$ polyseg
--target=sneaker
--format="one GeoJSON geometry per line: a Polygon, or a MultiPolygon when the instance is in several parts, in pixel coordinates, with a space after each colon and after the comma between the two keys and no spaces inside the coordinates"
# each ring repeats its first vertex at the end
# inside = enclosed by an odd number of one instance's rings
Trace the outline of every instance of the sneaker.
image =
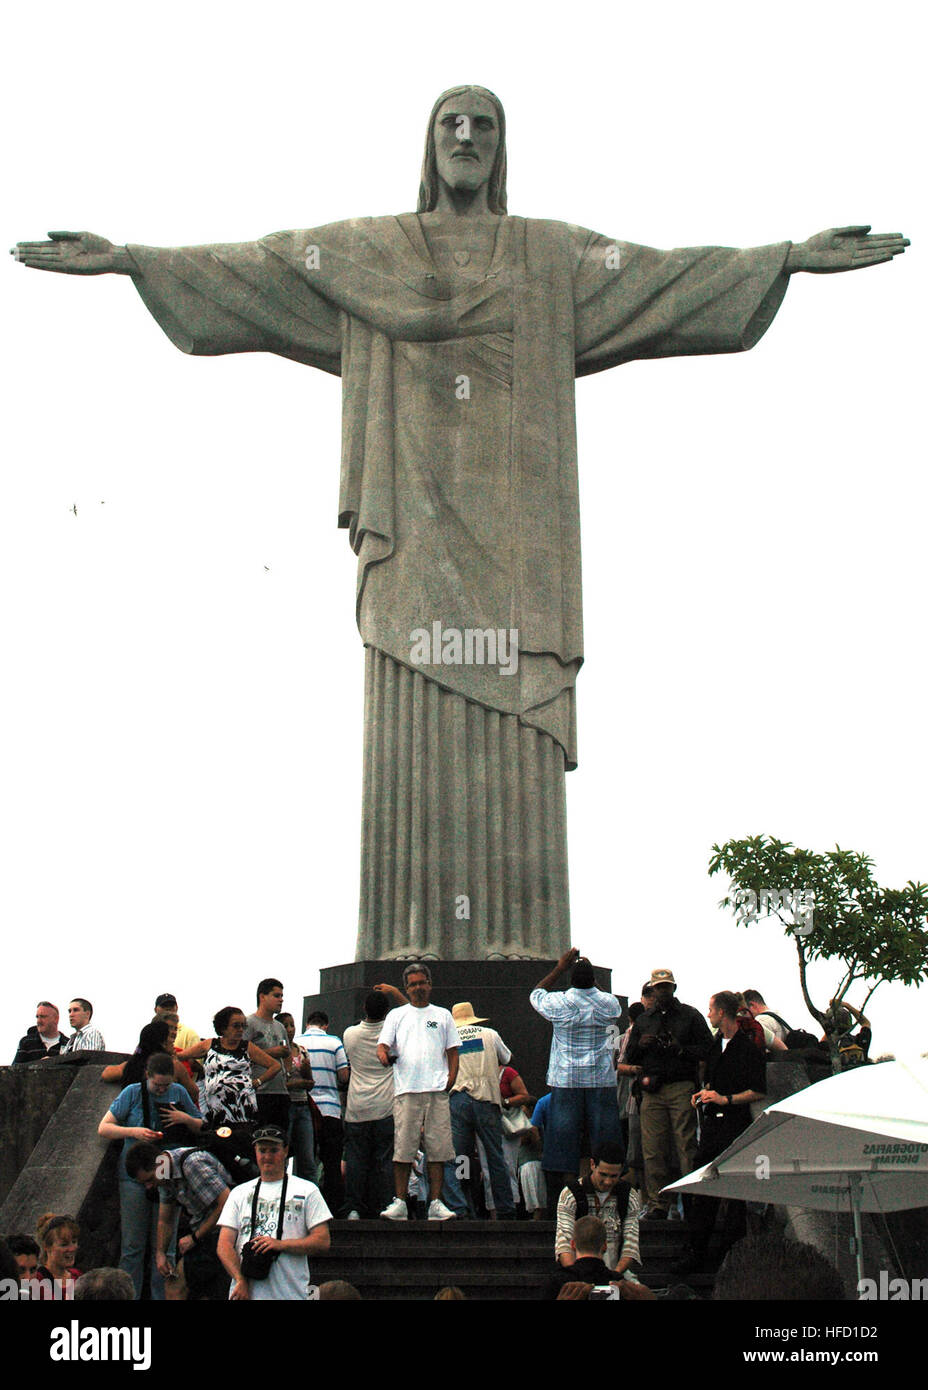
{"type": "Polygon", "coordinates": [[[408,1220],[408,1215],[407,1202],[401,1198],[397,1197],[380,1213],[381,1218],[390,1220],[408,1220]]]}
{"type": "Polygon", "coordinates": [[[454,1219],[455,1213],[451,1210],[439,1199],[435,1199],[429,1204],[428,1213],[428,1220],[446,1221],[444,1220],[454,1219]]]}
{"type": "Polygon", "coordinates": [[[351,1210],[348,1214],[346,1219],[350,1221],[358,1221],[361,1219],[359,1214],[357,1210],[351,1210]]]}

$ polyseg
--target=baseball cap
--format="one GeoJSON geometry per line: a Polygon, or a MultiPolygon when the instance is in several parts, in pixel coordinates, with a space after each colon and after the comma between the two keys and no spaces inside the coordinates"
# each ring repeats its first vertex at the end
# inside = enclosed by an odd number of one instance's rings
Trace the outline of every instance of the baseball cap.
{"type": "Polygon", "coordinates": [[[253,1135],[253,1144],[263,1141],[266,1142],[274,1142],[287,1147],[288,1141],[285,1131],[278,1126],[271,1124],[257,1127],[253,1135]]]}

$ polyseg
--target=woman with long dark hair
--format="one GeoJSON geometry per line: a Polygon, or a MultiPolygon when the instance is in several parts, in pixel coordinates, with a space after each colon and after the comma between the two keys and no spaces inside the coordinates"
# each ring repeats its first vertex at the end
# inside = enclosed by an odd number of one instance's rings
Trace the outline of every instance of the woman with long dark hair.
{"type": "MultiPolygon", "coordinates": [[[[105,1082],[117,1083],[124,1087],[144,1080],[149,1057],[158,1054],[174,1055],[174,1049],[169,1043],[170,1027],[166,1022],[159,1019],[146,1024],[141,1030],[136,1051],[125,1063],[107,1065],[100,1074],[105,1082]]],[[[198,1091],[188,1071],[179,1059],[175,1056],[174,1080],[184,1087],[194,1104],[198,1104],[198,1091]]]]}

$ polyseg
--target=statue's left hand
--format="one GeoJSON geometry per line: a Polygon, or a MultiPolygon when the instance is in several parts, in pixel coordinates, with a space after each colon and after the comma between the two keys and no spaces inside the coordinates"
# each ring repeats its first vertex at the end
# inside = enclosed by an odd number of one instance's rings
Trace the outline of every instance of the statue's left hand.
{"type": "Polygon", "coordinates": [[[871,234],[870,226],[849,226],[826,230],[791,248],[785,268],[790,272],[803,271],[814,273],[835,273],[861,268],[889,260],[903,252],[910,242],[900,234],[871,234]]]}

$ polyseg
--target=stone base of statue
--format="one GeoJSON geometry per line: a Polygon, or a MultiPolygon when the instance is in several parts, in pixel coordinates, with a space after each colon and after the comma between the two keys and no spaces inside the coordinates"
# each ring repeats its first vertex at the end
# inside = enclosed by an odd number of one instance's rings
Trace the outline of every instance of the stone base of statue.
{"type": "Polygon", "coordinates": [[[357,958],[401,958],[420,951],[448,958],[522,955],[541,959],[560,952],[570,932],[564,752],[552,736],[517,719],[443,689],[437,682],[369,647],[366,651],[365,727],[361,865],[357,958]]]}
{"type": "MultiPolygon", "coordinates": [[[[426,961],[433,976],[432,1003],[450,1009],[454,1004],[468,1000],[478,1018],[486,1018],[488,1026],[495,1029],[512,1051],[512,1065],[520,1073],[532,1095],[537,1097],[547,1090],[546,1077],[552,1026],[533,1010],[529,997],[532,990],[555,966],[555,960],[431,960],[426,961]]],[[[366,960],[320,969],[320,993],[305,996],[301,1024],[313,1010],[321,1009],[330,1016],[329,1032],[342,1036],[345,1028],[363,1019],[365,996],[380,982],[402,988],[402,974],[406,961],[387,960],[366,960]]],[[[597,988],[611,991],[611,970],[597,966],[595,970],[597,988]]],[[[570,976],[564,973],[556,987],[567,988],[570,976]]],[[[624,1015],[628,1000],[618,995],[624,1015]]]]}

